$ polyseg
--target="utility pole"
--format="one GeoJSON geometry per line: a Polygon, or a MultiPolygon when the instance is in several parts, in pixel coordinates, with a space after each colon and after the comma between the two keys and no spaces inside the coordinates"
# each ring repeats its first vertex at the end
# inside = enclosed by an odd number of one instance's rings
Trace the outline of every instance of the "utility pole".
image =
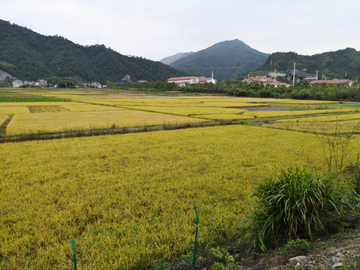
{"type": "Polygon", "coordinates": [[[316,80],[318,80],[318,70],[316,70],[316,80]]]}
{"type": "Polygon", "coordinates": [[[276,80],[276,70],[275,68],[274,79],[274,83],[276,80]]]}
{"type": "Polygon", "coordinates": [[[295,67],[296,63],[294,61],[294,65],[293,78],[293,86],[294,88],[295,80],[295,67]]]}

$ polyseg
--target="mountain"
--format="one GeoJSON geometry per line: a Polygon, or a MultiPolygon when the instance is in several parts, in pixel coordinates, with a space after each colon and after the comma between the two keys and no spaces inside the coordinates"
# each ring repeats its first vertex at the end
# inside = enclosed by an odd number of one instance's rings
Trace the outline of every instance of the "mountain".
{"type": "Polygon", "coordinates": [[[161,59],[160,62],[165,64],[168,65],[169,65],[174,62],[180,59],[189,55],[193,54],[193,52],[188,52],[186,53],[178,53],[174,55],[161,59]]]}
{"type": "Polygon", "coordinates": [[[294,67],[294,61],[296,64],[296,69],[304,71],[311,74],[315,74],[318,69],[319,78],[320,80],[323,73],[326,77],[335,78],[344,78],[346,72],[348,76],[356,77],[360,75],[360,53],[354,49],[350,48],[345,49],[332,52],[327,52],[310,56],[300,55],[293,52],[282,53],[282,52],[273,53],[262,66],[257,69],[257,71],[265,71],[267,72],[276,70],[282,72],[292,71],[294,67]]]}
{"type": "Polygon", "coordinates": [[[80,80],[105,82],[106,80],[115,81],[121,80],[126,74],[130,75],[134,82],[141,79],[150,81],[165,80],[171,77],[185,76],[190,74],[175,69],[167,65],[149,60],[139,57],[127,57],[103,45],[83,46],[74,43],[60,36],[44,36],[24,27],[13,24],[0,19],[0,69],[22,80],[37,80],[41,78],[56,77],[78,78],[80,80]]]}
{"type": "Polygon", "coordinates": [[[230,41],[226,41],[218,43],[208,48],[182,58],[170,64],[174,68],[194,74],[202,76],[210,76],[212,71],[214,71],[214,77],[219,80],[235,76],[237,76],[259,67],[265,62],[269,55],[258,51],[250,47],[243,42],[237,39],[230,41]]]}

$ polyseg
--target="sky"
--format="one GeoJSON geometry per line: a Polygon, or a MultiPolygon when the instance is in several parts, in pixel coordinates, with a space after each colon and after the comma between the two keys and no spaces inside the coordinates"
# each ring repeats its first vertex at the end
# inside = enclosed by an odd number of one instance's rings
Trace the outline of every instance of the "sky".
{"type": "Polygon", "coordinates": [[[354,0],[250,0],[206,0],[134,0],[128,1],[116,0],[0,0],[0,19],[23,26],[43,35],[60,35],[80,45],[102,44],[124,55],[131,55],[157,61],[180,52],[199,51],[222,41],[238,39],[255,49],[264,53],[285,52],[291,51],[304,55],[311,55],[329,51],[334,51],[350,47],[360,51],[360,0],[354,0]]]}

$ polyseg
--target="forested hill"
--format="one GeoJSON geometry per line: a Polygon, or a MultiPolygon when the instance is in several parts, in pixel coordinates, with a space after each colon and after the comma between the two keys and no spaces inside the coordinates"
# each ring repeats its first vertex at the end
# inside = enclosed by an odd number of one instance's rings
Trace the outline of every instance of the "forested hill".
{"type": "Polygon", "coordinates": [[[349,77],[356,77],[360,75],[360,53],[354,49],[350,48],[346,48],[346,49],[333,52],[327,52],[310,56],[299,55],[293,52],[281,53],[282,52],[273,53],[267,60],[257,71],[274,71],[274,69],[281,72],[285,72],[293,70],[295,61],[296,64],[296,69],[305,71],[311,74],[315,74],[318,69],[319,79],[321,79],[322,74],[331,78],[344,78],[346,72],[349,77]]]}
{"type": "Polygon", "coordinates": [[[202,76],[211,76],[211,72],[214,71],[214,77],[218,80],[240,75],[254,69],[258,68],[265,62],[269,55],[258,51],[250,47],[243,42],[237,39],[230,41],[226,41],[218,43],[210,47],[180,59],[170,64],[173,67],[180,70],[186,71],[190,73],[202,76]]]}
{"type": "Polygon", "coordinates": [[[103,45],[83,46],[74,43],[60,36],[44,36],[24,27],[13,24],[0,19],[0,70],[3,70],[16,77],[23,80],[37,80],[41,78],[54,77],[66,77],[81,78],[88,81],[119,81],[128,73],[134,81],[142,79],[150,81],[165,80],[171,77],[184,76],[189,74],[161,63],[138,57],[129,57],[122,55],[103,45]]]}

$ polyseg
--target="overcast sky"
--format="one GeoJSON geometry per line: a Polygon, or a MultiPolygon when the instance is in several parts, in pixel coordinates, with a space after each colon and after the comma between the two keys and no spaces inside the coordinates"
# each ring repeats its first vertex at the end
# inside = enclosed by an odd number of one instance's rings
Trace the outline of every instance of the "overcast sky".
{"type": "Polygon", "coordinates": [[[180,52],[199,51],[219,42],[236,39],[241,40],[251,47],[265,53],[294,51],[299,54],[311,55],[328,51],[334,51],[348,47],[360,50],[360,0],[250,0],[206,0],[134,0],[128,1],[114,0],[0,0],[0,18],[31,29],[36,32],[45,35],[59,35],[81,45],[103,44],[124,55],[134,55],[157,61],[180,52]]]}

